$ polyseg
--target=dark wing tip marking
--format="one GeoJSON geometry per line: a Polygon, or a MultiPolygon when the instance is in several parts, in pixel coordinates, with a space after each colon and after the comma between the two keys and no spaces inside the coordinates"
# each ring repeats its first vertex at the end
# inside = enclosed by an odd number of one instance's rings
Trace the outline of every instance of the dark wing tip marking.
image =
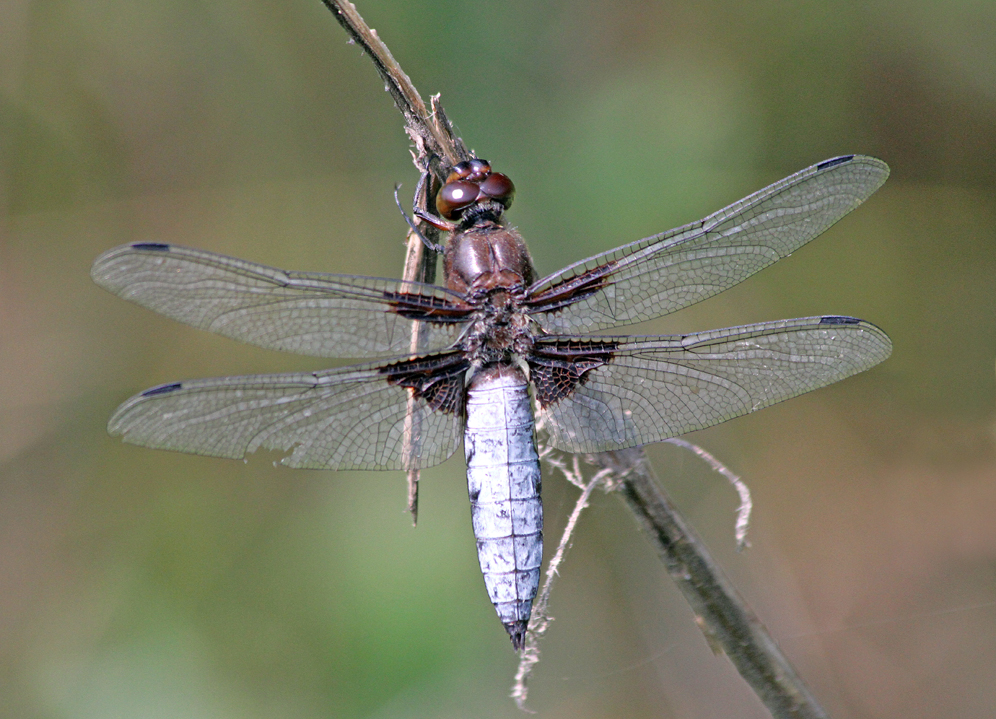
{"type": "Polygon", "coordinates": [[[861,324],[862,320],[853,317],[845,316],[825,316],[820,319],[820,325],[854,325],[861,324]]]}
{"type": "Polygon", "coordinates": [[[178,382],[169,384],[157,386],[144,391],[139,395],[142,397],[148,397],[166,394],[182,389],[183,384],[178,382]]]}
{"type": "Polygon", "coordinates": [[[143,242],[136,243],[133,243],[129,246],[133,249],[140,250],[165,252],[170,250],[171,246],[165,243],[143,242]]]}
{"type": "Polygon", "coordinates": [[[854,159],[855,155],[851,154],[851,155],[842,156],[826,160],[817,165],[817,170],[822,170],[849,162],[854,159]]]}

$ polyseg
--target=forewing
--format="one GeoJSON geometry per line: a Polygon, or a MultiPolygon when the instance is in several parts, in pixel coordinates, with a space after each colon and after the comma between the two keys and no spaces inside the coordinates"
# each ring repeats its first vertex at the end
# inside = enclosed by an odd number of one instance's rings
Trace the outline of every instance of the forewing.
{"type": "Polygon", "coordinates": [[[382,365],[363,365],[313,373],[297,373],[201,379],[164,385],[147,390],[123,403],[109,420],[108,432],[136,445],[218,457],[240,458],[260,448],[293,452],[281,462],[295,468],[334,469],[420,469],[440,463],[453,453],[461,440],[463,375],[467,367],[460,356],[436,356],[382,365]]]}
{"type": "Polygon", "coordinates": [[[852,318],[829,316],[776,321],[686,335],[634,338],[621,337],[551,338],[538,343],[529,361],[539,413],[553,446],[569,452],[600,452],[656,442],[725,421],[840,380],[874,366],[888,357],[892,347],[888,336],[872,324],[852,318]]]}
{"type": "Polygon", "coordinates": [[[320,357],[373,357],[428,352],[450,346],[458,337],[469,309],[459,296],[437,286],[378,278],[285,271],[200,250],[158,243],[137,243],[118,247],[99,256],[90,272],[95,282],[112,293],[181,322],[261,347],[320,357]],[[421,320],[418,346],[412,347],[411,334],[415,320],[421,320]]]}
{"type": "Polygon", "coordinates": [[[548,334],[573,334],[634,323],[662,316],[722,292],[801,247],[853,210],[884,183],[890,170],[882,161],[866,156],[845,156],[826,161],[796,173],[700,221],[580,261],[536,283],[529,292],[525,307],[548,334]]]}

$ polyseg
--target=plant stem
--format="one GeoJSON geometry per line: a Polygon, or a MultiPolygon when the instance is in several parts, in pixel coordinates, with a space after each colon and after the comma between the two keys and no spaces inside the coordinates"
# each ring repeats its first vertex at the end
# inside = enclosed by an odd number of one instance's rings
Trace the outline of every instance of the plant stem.
{"type": "Polygon", "coordinates": [[[594,465],[612,470],[622,478],[620,493],[657,550],[662,561],[695,613],[696,621],[710,645],[723,651],[776,719],[828,719],[828,715],[802,681],[770,635],[720,569],[704,545],[661,488],[642,449],[634,448],[591,456],[594,465]]]}

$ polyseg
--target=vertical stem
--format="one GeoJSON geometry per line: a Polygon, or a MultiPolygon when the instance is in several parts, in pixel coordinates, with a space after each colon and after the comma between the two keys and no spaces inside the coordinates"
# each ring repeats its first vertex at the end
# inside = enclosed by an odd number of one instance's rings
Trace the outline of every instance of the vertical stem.
{"type": "MultiPolygon", "coordinates": [[[[447,167],[469,158],[463,143],[453,135],[453,130],[436,96],[432,98],[432,113],[428,110],[416,88],[373,29],[369,27],[350,2],[343,0],[322,0],[351,37],[370,57],[405,120],[405,129],[415,144],[414,163],[420,172],[439,173],[441,169],[437,160],[441,158],[447,167]]],[[[436,257],[414,232],[408,232],[403,281],[433,283],[435,279],[436,257]]],[[[421,417],[415,403],[414,390],[409,390],[408,410],[404,430],[404,454],[412,464],[419,450],[421,417]]],[[[407,473],[407,509],[417,525],[419,469],[410,469],[407,473]]],[[[420,324],[415,322],[410,350],[412,356],[420,353],[420,324]]],[[[438,229],[421,222],[422,233],[435,242],[438,236],[438,229]]],[[[429,181],[416,201],[426,208],[431,185],[429,181]]]]}
{"type": "MultiPolygon", "coordinates": [[[[414,231],[409,231],[407,238],[407,247],[403,280],[413,282],[434,283],[436,270],[436,256],[414,231]]],[[[415,389],[409,389],[408,403],[404,431],[404,456],[410,457],[409,466],[415,465],[414,458],[409,455],[417,451],[421,434],[421,411],[416,404],[415,389]]],[[[418,491],[419,469],[409,469],[406,476],[408,489],[407,496],[407,509],[413,521],[413,526],[417,525],[418,507],[418,491]]],[[[412,355],[420,354],[422,350],[421,343],[422,323],[413,323],[411,342],[409,350],[412,355]]],[[[423,183],[420,195],[414,201],[425,208],[430,183],[423,183]]],[[[439,230],[423,223],[423,232],[429,235],[432,241],[436,241],[439,230]]]]}

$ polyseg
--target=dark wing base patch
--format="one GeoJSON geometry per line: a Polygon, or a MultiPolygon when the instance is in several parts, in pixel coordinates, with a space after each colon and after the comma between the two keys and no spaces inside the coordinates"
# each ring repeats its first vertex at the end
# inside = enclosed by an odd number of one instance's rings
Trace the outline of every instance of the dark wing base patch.
{"type": "Polygon", "coordinates": [[[538,343],[527,359],[530,369],[530,377],[535,389],[535,396],[541,407],[545,409],[574,393],[577,388],[585,384],[589,372],[610,362],[619,342],[605,341],[562,339],[563,340],[545,340],[538,343]]]}
{"type": "Polygon", "coordinates": [[[610,282],[617,265],[616,261],[609,261],[599,266],[562,281],[534,295],[529,295],[523,303],[531,314],[540,312],[549,313],[586,299],[605,289],[610,282]]]}
{"type": "Polygon", "coordinates": [[[463,411],[464,377],[471,364],[464,358],[463,352],[450,352],[400,361],[382,367],[379,371],[385,375],[389,384],[413,389],[416,399],[423,399],[431,409],[448,414],[457,414],[463,411]]]}
{"type": "Polygon", "coordinates": [[[406,319],[420,321],[439,323],[452,323],[466,321],[469,314],[473,308],[468,305],[461,305],[444,298],[423,294],[385,291],[383,295],[385,300],[397,314],[406,319]]]}

